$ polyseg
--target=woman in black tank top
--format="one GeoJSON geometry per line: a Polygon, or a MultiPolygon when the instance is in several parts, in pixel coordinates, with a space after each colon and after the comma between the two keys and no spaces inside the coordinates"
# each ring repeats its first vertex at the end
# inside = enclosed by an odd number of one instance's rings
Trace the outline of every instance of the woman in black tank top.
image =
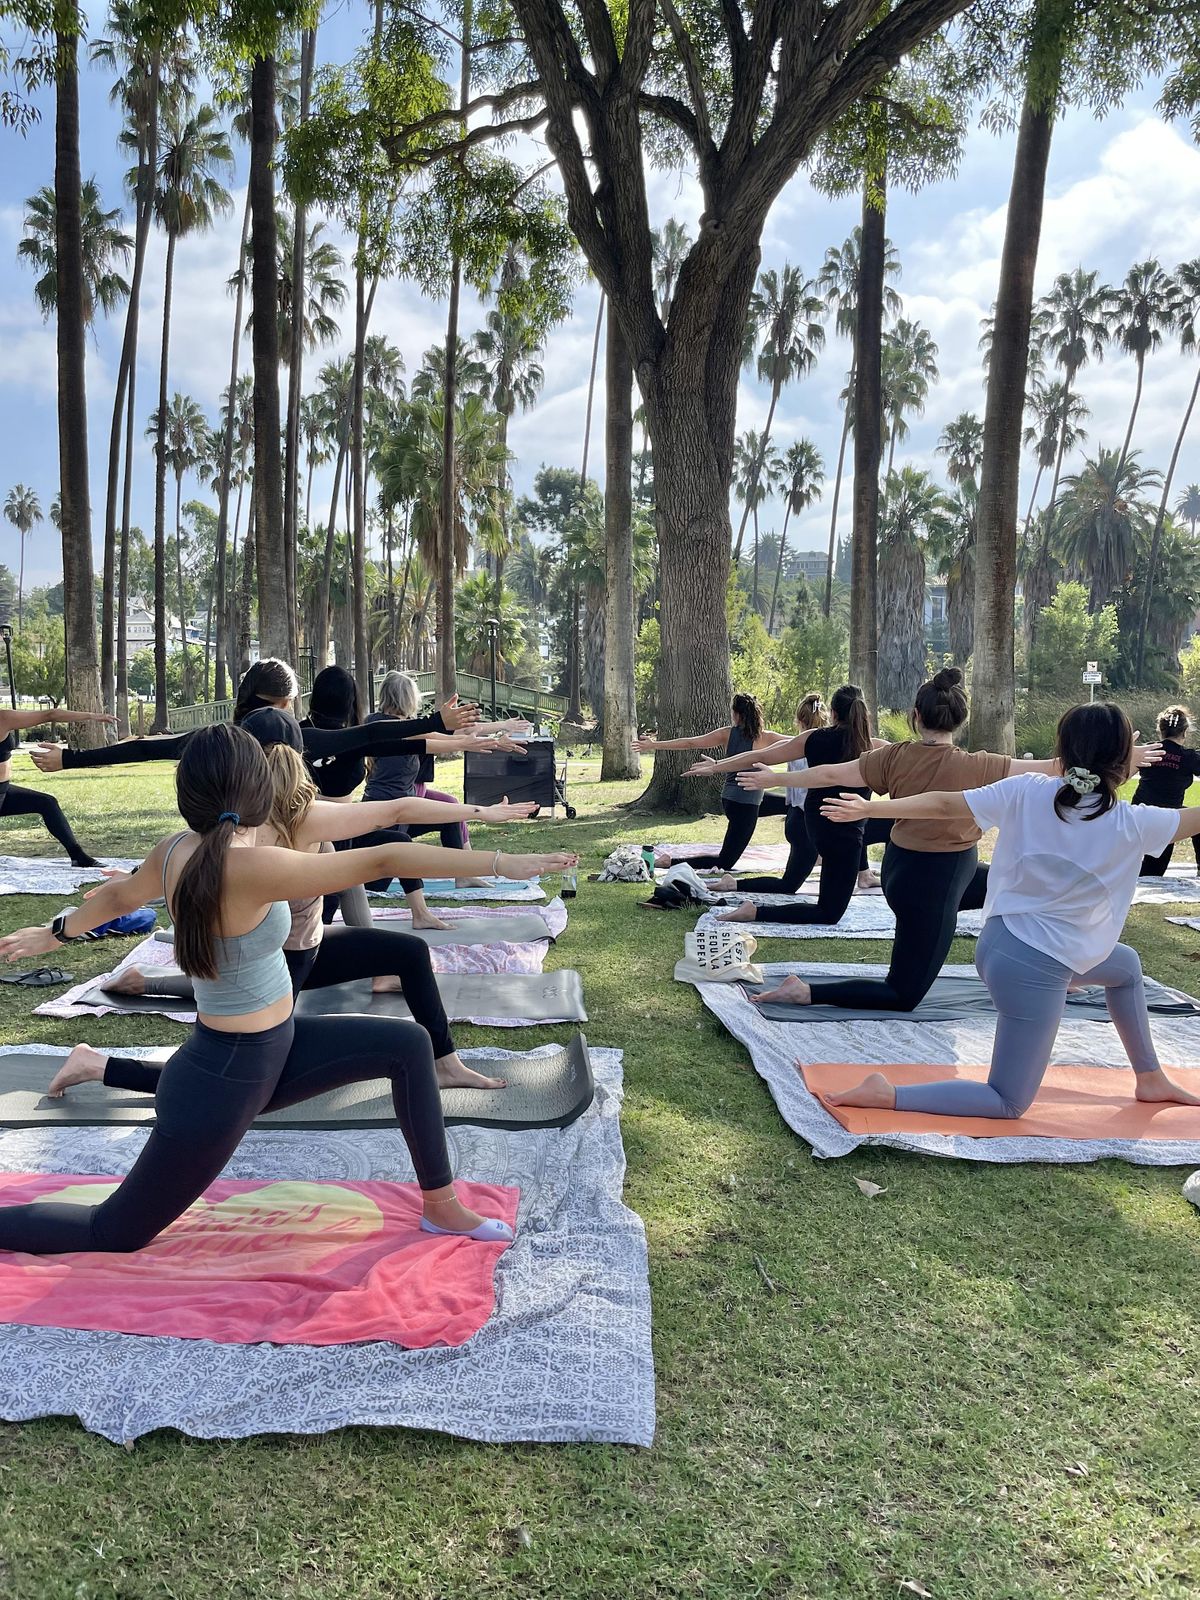
{"type": "Polygon", "coordinates": [[[17,733],[53,722],[69,723],[98,722],[116,724],[116,717],[104,713],[80,712],[60,708],[52,712],[0,709],[0,815],[11,817],[22,815],[38,816],[48,832],[61,846],[76,867],[94,867],[98,863],[78,842],[56,798],[44,792],[11,783],[11,761],[17,733]]]}

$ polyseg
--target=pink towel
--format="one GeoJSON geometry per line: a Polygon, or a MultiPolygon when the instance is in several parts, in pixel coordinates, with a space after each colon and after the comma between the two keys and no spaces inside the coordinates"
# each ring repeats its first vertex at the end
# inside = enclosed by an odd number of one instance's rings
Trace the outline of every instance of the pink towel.
{"type": "MultiPolygon", "coordinates": [[[[505,1245],[421,1233],[418,1187],[381,1181],[216,1181],[197,1203],[146,1248],[129,1254],[81,1253],[45,1256],[0,1252],[0,1322],[211,1340],[223,1343],[336,1344],[383,1340],[411,1348],[462,1345],[481,1329],[495,1309],[494,1270],[505,1245]]],[[[0,1174],[0,1205],[41,1199],[96,1204],[117,1186],[113,1177],[0,1174]]],[[[520,1192],[510,1187],[459,1182],[456,1192],[470,1208],[514,1224],[520,1192]]]]}

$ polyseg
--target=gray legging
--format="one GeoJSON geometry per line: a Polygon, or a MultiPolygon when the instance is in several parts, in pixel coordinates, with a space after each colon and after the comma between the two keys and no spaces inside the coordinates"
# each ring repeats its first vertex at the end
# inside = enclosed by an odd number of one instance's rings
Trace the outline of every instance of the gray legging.
{"type": "Polygon", "coordinates": [[[1016,937],[999,916],[986,921],[978,946],[976,964],[999,1014],[987,1084],[961,1080],[947,1080],[896,1089],[895,1109],[965,1117],[1014,1118],[1023,1115],[1034,1099],[1048,1065],[1069,989],[1087,985],[1103,985],[1109,1012],[1135,1073],[1160,1070],[1151,1036],[1141,966],[1137,952],[1119,943],[1105,960],[1081,976],[1016,937]]]}

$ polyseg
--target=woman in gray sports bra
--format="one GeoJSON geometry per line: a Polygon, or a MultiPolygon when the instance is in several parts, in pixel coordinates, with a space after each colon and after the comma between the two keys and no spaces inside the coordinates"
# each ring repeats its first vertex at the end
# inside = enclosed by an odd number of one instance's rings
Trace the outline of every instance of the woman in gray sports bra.
{"type": "MultiPolygon", "coordinates": [[[[161,874],[176,928],[176,957],[195,982],[198,1018],[188,1039],[164,1067],[156,1096],[156,1122],[132,1170],[108,1198],[97,1206],[41,1202],[0,1208],[0,1249],[42,1254],[82,1251],[135,1251],[148,1243],[198,1199],[223,1169],[256,1117],[356,1082],[389,1078],[396,1118],[408,1146],[423,1197],[422,1229],[494,1242],[513,1238],[507,1223],[480,1217],[462,1205],[453,1188],[430,1038],[416,1023],[374,1016],[292,1017],[291,981],[281,948],[291,920],[283,897],[334,892],[382,873],[435,872],[438,853],[418,845],[390,845],[371,850],[316,854],[234,844],[240,830],[258,828],[270,814],[273,784],[259,743],[237,726],[219,725],[195,733],[177,768],[178,808],[197,842],[177,871],[169,861],[186,834],[156,846],[145,867],[161,874]],[[258,904],[263,910],[257,923],[242,934],[219,936],[215,929],[258,904]],[[238,1019],[235,1031],[221,1024],[224,1018],[238,1019]]],[[[0,939],[0,958],[46,953],[142,901],[137,876],[109,882],[81,908],[58,914],[50,928],[28,928],[0,939]]],[[[575,861],[573,856],[508,857],[497,854],[493,870],[504,877],[559,870],[575,861]]],[[[451,851],[450,870],[470,869],[451,851]]]]}

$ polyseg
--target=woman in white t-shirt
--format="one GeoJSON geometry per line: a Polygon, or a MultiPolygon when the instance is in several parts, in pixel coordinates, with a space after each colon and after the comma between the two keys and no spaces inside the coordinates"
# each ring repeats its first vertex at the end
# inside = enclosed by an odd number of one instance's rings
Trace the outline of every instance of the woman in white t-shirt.
{"type": "Polygon", "coordinates": [[[1031,1105],[1049,1062],[1068,991],[1083,984],[1104,986],[1109,1011],[1136,1075],[1137,1099],[1200,1104],[1200,1099],[1172,1082],[1161,1069],[1152,1043],[1139,956],[1118,941],[1137,885],[1143,855],[1158,855],[1170,842],[1200,835],[1200,807],[1177,811],[1131,806],[1117,798],[1132,769],[1134,732],[1126,714],[1113,704],[1075,706],[1059,722],[1056,752],[1063,778],[1024,773],[965,793],[934,792],[897,801],[867,802],[852,794],[825,802],[823,813],[832,820],[851,822],[872,814],[897,819],[973,821],[981,830],[998,829],[976,962],[999,1014],[987,1084],[955,1079],[898,1088],[877,1072],[832,1103],[966,1117],[1016,1118],[1031,1105]]]}

